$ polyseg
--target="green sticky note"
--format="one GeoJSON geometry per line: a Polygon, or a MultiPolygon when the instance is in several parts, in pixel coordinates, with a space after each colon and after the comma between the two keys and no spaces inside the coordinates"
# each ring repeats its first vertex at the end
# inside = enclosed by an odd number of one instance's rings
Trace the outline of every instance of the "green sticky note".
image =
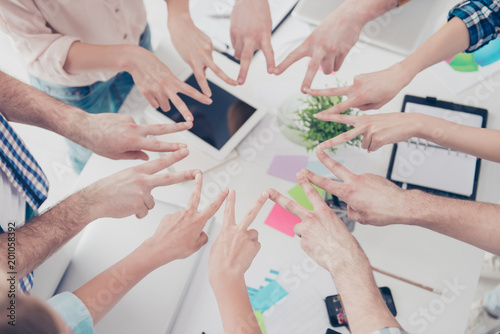
{"type": "Polygon", "coordinates": [[[448,64],[455,70],[461,72],[474,72],[478,71],[478,66],[474,59],[474,55],[471,53],[461,53],[457,55],[453,58],[453,60],[448,64]]]}
{"type": "MultiPolygon", "coordinates": [[[[298,184],[288,192],[293,199],[298,203],[310,210],[314,209],[312,204],[310,202],[302,188],[301,188],[299,184],[298,184]]],[[[324,190],[314,186],[319,193],[319,194],[323,198],[324,190]]]]}
{"type": "Polygon", "coordinates": [[[254,312],[258,323],[261,330],[262,334],[266,334],[266,332],[263,319],[263,315],[261,310],[259,310],[254,312]]]}

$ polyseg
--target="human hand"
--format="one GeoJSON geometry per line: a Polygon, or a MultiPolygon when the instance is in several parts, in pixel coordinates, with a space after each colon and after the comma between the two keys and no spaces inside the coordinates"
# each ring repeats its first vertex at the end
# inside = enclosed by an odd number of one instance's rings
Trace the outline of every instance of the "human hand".
{"type": "Polygon", "coordinates": [[[192,69],[198,84],[203,92],[207,97],[211,97],[212,93],[210,89],[207,81],[205,72],[207,68],[211,69],[217,76],[230,85],[236,86],[237,82],[224,73],[214,62],[212,57],[213,47],[212,42],[209,37],[195,26],[190,17],[185,17],[181,15],[169,16],[169,29],[172,41],[175,47],[183,59],[192,69]]]}
{"type": "Polygon", "coordinates": [[[372,115],[362,115],[358,116],[339,114],[325,114],[319,113],[315,116],[320,120],[346,124],[354,126],[354,128],[322,143],[317,147],[322,150],[345,143],[358,136],[362,135],[363,139],[361,147],[368,150],[370,152],[375,151],[387,144],[402,142],[418,135],[422,126],[420,119],[420,114],[414,113],[391,113],[372,115]]]}
{"type": "Polygon", "coordinates": [[[364,23],[357,19],[358,15],[355,13],[351,13],[351,6],[345,5],[338,8],[329,15],[313,32],[305,41],[285,58],[282,63],[277,66],[274,72],[277,76],[281,74],[297,61],[305,57],[311,57],[306,74],[301,87],[302,93],[307,93],[321,64],[324,74],[329,74],[339,69],[349,51],[358,40],[362,28],[364,23]]]}
{"type": "Polygon", "coordinates": [[[224,220],[221,231],[211,250],[209,261],[209,273],[212,282],[221,282],[220,275],[227,277],[243,277],[243,274],[247,271],[261,246],[258,240],[258,232],[252,229],[248,231],[248,228],[257,215],[269,196],[267,193],[263,193],[258,199],[239,224],[235,224],[235,191],[231,189],[226,202],[224,220]]]}
{"type": "Polygon", "coordinates": [[[273,73],[275,65],[274,54],[271,43],[272,24],[270,10],[268,0],[236,0],[231,16],[231,25],[230,32],[232,44],[235,51],[235,59],[240,60],[240,72],[238,78],[238,84],[242,85],[246,79],[249,67],[255,51],[261,49],[266,59],[267,67],[269,74],[273,73]]]}
{"type": "Polygon", "coordinates": [[[414,76],[407,71],[400,63],[396,64],[384,70],[372,73],[359,75],[354,78],[353,85],[344,87],[315,90],[308,89],[304,92],[314,96],[347,96],[346,100],[329,109],[317,114],[319,115],[330,114],[338,114],[350,108],[357,108],[361,110],[379,109],[391,100],[406,86],[410,83],[414,76]]]}
{"type": "Polygon", "coordinates": [[[198,212],[198,208],[200,200],[202,187],[203,178],[201,172],[196,173],[194,188],[189,202],[185,210],[180,211],[173,214],[166,215],[162,220],[154,235],[149,239],[145,243],[150,254],[150,258],[157,262],[157,267],[161,266],[174,260],[186,258],[198,251],[201,247],[207,243],[208,239],[206,234],[203,230],[207,222],[218,210],[228,195],[228,189],[223,190],[213,202],[202,212],[198,212]]]}
{"type": "Polygon", "coordinates": [[[190,129],[193,125],[192,122],[169,124],[162,124],[140,125],[136,124],[132,117],[126,115],[120,114],[105,113],[101,114],[91,114],[85,113],[83,120],[78,120],[74,127],[79,134],[73,140],[97,154],[112,159],[136,159],[149,160],[148,155],[143,151],[162,152],[171,152],[182,148],[186,148],[187,144],[177,143],[169,143],[147,137],[150,136],[155,136],[178,132],[190,129]]]}
{"type": "Polygon", "coordinates": [[[274,189],[267,189],[270,195],[270,199],[292,214],[300,218],[303,221],[294,227],[295,234],[301,238],[301,246],[306,253],[316,262],[325,269],[332,270],[335,259],[349,258],[351,254],[347,253],[353,244],[357,244],[357,242],[347,229],[345,225],[325,202],[316,190],[302,173],[297,173],[297,179],[300,185],[313,206],[315,210],[311,211],[284,196],[274,189]]]}
{"type": "Polygon", "coordinates": [[[143,164],[138,166],[126,169],[96,182],[79,192],[79,196],[78,201],[80,206],[88,210],[92,221],[98,218],[108,217],[113,218],[123,218],[134,214],[140,219],[146,216],[155,204],[154,198],[151,194],[152,189],[157,187],[170,185],[194,179],[195,173],[200,172],[195,170],[157,174],[159,172],[179,161],[183,159],[189,154],[188,150],[184,148],[161,158],[143,164]]]}
{"type": "Polygon", "coordinates": [[[127,68],[127,72],[131,74],[135,83],[153,108],[160,108],[166,112],[170,110],[170,101],[177,108],[187,122],[193,121],[193,117],[186,105],[177,94],[181,93],[190,97],[204,104],[211,104],[212,100],[195,89],[175,77],[166,65],[159,60],[152,52],[140,47],[135,47],[129,53],[130,63],[127,68]]]}
{"type": "Polygon", "coordinates": [[[327,178],[317,175],[310,171],[305,169],[302,171],[309,181],[315,185],[338,197],[347,203],[348,207],[348,216],[352,221],[356,221],[362,224],[368,224],[378,226],[383,226],[393,224],[410,224],[413,210],[411,197],[413,192],[402,189],[383,177],[372,174],[355,175],[346,168],[331,158],[323,150],[318,150],[317,155],[321,162],[336,176],[345,182],[343,183],[337,182],[327,178]]]}

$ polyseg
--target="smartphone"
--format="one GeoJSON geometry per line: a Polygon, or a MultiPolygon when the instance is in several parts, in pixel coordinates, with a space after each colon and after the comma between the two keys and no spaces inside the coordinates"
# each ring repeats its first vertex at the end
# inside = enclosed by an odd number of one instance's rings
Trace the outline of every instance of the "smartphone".
{"type": "MultiPolygon", "coordinates": [[[[348,323],[346,315],[341,300],[340,295],[333,295],[325,298],[325,301],[331,325],[335,327],[343,326],[348,327],[348,323]]],[[[395,317],[397,314],[396,308],[394,302],[391,291],[388,287],[381,287],[379,289],[384,300],[388,308],[395,317]]]]}

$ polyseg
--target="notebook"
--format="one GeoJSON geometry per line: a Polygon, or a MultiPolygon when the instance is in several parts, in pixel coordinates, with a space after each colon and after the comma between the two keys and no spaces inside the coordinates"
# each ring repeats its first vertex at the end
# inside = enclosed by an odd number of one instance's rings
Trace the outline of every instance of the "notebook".
{"type": "MultiPolygon", "coordinates": [[[[406,189],[419,189],[439,195],[463,199],[475,200],[476,196],[481,160],[473,156],[443,147],[435,143],[417,138],[411,138],[410,140],[394,145],[387,178],[406,189]]],[[[402,112],[411,113],[419,113],[441,118],[452,122],[474,127],[485,128],[487,120],[487,110],[478,108],[440,101],[434,98],[423,98],[406,95],[403,103],[402,112]]]]}

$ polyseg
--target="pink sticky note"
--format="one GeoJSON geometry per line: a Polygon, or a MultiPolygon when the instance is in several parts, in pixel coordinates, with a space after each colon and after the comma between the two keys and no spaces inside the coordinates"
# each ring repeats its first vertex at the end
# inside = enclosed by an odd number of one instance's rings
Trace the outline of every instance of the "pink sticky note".
{"type": "Polygon", "coordinates": [[[294,156],[276,155],[271,165],[268,170],[268,174],[282,178],[288,180],[292,182],[296,182],[296,175],[302,168],[306,167],[308,160],[308,156],[294,156]]]}
{"type": "Polygon", "coordinates": [[[275,229],[292,237],[295,235],[294,230],[293,231],[295,225],[301,222],[301,219],[291,214],[277,204],[275,204],[271,212],[267,218],[265,224],[275,229]]]}

